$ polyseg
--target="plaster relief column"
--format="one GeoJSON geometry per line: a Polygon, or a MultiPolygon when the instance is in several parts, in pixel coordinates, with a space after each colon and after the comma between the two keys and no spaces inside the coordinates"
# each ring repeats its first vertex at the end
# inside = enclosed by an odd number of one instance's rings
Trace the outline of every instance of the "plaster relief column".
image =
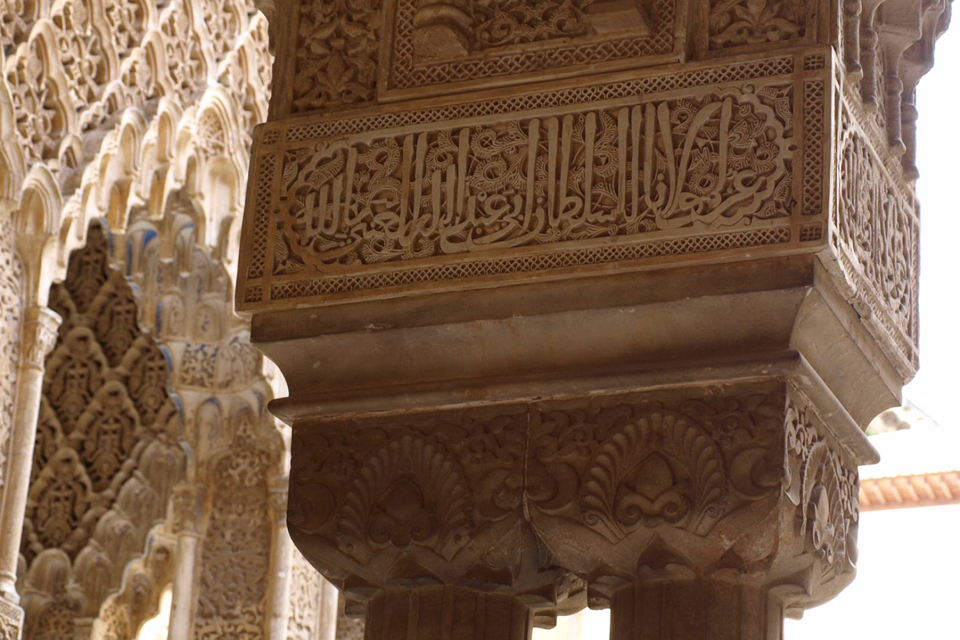
{"type": "Polygon", "coordinates": [[[781,2],[753,20],[748,0],[626,3],[537,0],[478,0],[470,4],[372,0],[337,7],[314,0],[280,0],[276,33],[297,33],[278,42],[270,120],[255,133],[237,280],[237,307],[252,317],[251,340],[281,368],[290,393],[269,408],[292,427],[288,529],[299,550],[365,617],[366,640],[470,637],[518,640],[583,606],[612,608],[612,639],[781,640],[782,618],[830,600],[853,579],[858,515],[857,466],[878,461],[863,432],[875,415],[900,402],[901,388],[918,370],[919,223],[912,165],[914,85],[932,64],[933,43],[949,22],[948,1],[781,2]]]}
{"type": "Polygon", "coordinates": [[[0,593],[14,604],[20,601],[16,589],[17,567],[32,466],[37,423],[42,389],[45,357],[56,343],[57,331],[61,321],[59,315],[47,308],[35,306],[26,309],[22,331],[23,338],[19,370],[16,409],[7,464],[6,492],[3,501],[3,511],[0,515],[0,593]]]}
{"type": "Polygon", "coordinates": [[[172,501],[174,518],[173,522],[177,538],[169,630],[169,637],[174,638],[187,638],[191,637],[195,604],[197,597],[197,582],[198,550],[201,534],[205,493],[201,486],[190,484],[182,484],[175,487],[172,501]]]}

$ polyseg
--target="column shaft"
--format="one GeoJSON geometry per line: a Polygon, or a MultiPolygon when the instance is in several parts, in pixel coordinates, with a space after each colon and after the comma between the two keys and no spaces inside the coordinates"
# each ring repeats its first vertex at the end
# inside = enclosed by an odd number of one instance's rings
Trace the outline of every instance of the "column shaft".
{"type": "Polygon", "coordinates": [[[60,317],[51,310],[40,307],[32,307],[26,310],[23,327],[23,342],[22,357],[19,367],[17,401],[6,471],[7,475],[0,519],[0,594],[14,602],[20,602],[16,591],[16,577],[24,518],[28,494],[43,381],[44,358],[54,344],[60,317]]]}
{"type": "Polygon", "coordinates": [[[727,583],[702,580],[679,582],[663,582],[639,583],[618,591],[611,602],[611,640],[772,640],[782,640],[783,606],[781,600],[764,589],[727,583]]]}
{"type": "Polygon", "coordinates": [[[532,616],[528,607],[516,597],[463,588],[437,586],[414,588],[388,588],[377,595],[367,604],[364,640],[530,640],[532,630],[532,616]]]}
{"type": "Polygon", "coordinates": [[[286,639],[287,618],[289,614],[290,580],[293,545],[284,523],[275,527],[273,537],[269,594],[269,599],[267,605],[267,640],[282,640],[286,639]]]}
{"type": "Polygon", "coordinates": [[[173,506],[173,528],[177,535],[177,545],[172,592],[172,598],[169,629],[169,638],[192,638],[194,605],[196,601],[196,591],[197,579],[196,572],[205,500],[205,493],[202,487],[196,484],[186,483],[174,487],[173,506]]]}
{"type": "Polygon", "coordinates": [[[192,611],[194,599],[194,583],[197,552],[199,544],[199,535],[191,530],[178,534],[176,564],[172,589],[172,599],[169,629],[169,638],[190,638],[192,629],[192,611]]]}

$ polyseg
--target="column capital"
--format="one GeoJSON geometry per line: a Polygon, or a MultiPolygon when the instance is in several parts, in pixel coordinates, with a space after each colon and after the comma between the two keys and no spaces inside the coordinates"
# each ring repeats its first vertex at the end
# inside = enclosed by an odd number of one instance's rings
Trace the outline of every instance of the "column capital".
{"type": "MultiPolygon", "coordinates": [[[[477,588],[521,599],[532,612],[557,608],[587,582],[589,606],[621,608],[614,617],[625,620],[622,608],[659,590],[705,593],[772,606],[757,628],[834,597],[854,577],[858,520],[857,462],[869,448],[850,420],[825,423],[800,383],[786,376],[726,384],[709,383],[542,400],[501,406],[327,421],[295,428],[290,493],[290,532],[301,551],[337,585],[381,614],[402,596],[389,590],[429,588],[417,602],[441,602],[443,589],[477,588]]],[[[746,621],[730,618],[726,627],[735,639],[746,621]]]]}
{"type": "Polygon", "coordinates": [[[200,535],[206,500],[206,492],[205,487],[195,484],[182,483],[175,486],[173,490],[172,503],[172,530],[178,534],[182,533],[198,536],[200,535]]]}
{"type": "MultiPolygon", "coordinates": [[[[524,514],[524,462],[527,416],[521,407],[340,421],[294,429],[288,530],[300,551],[351,599],[366,602],[368,613],[388,620],[401,619],[386,613],[416,604],[423,607],[419,630],[408,639],[429,637],[434,624],[464,624],[458,616],[494,616],[482,627],[491,638],[525,638],[530,625],[538,622],[537,611],[555,609],[581,588],[583,584],[558,565],[532,529],[524,514]]],[[[384,638],[396,632],[382,621],[384,638]]]]}
{"type": "Polygon", "coordinates": [[[285,527],[287,519],[289,476],[285,474],[271,477],[268,481],[269,501],[269,507],[277,527],[285,527]]]}
{"type": "MultiPolygon", "coordinates": [[[[690,387],[550,403],[533,416],[529,438],[538,445],[528,454],[530,474],[536,481],[530,492],[530,520],[562,565],[573,566],[589,584],[590,606],[605,607],[634,598],[620,592],[649,592],[653,585],[666,585],[678,593],[688,590],[723,593],[725,598],[751,593],[761,600],[773,597],[784,611],[800,611],[832,598],[854,578],[859,508],[857,458],[838,441],[802,391],[785,380],[717,387],[690,387]]],[[[734,623],[729,638],[740,637],[734,623]]]]}
{"type": "Polygon", "coordinates": [[[61,317],[50,308],[38,306],[32,306],[25,310],[23,325],[23,364],[27,366],[42,369],[45,358],[51,352],[57,341],[57,331],[62,321],[61,317]]]}

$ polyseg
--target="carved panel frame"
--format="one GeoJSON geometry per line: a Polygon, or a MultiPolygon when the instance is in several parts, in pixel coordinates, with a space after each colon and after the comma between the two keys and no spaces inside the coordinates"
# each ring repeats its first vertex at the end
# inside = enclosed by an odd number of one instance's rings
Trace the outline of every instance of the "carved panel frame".
{"type": "Polygon", "coordinates": [[[821,193],[822,167],[829,162],[830,114],[823,105],[806,96],[830,82],[824,49],[815,49],[764,60],[748,59],[725,65],[702,63],[680,73],[634,72],[611,75],[592,85],[567,80],[549,91],[533,92],[529,89],[504,90],[498,98],[448,98],[371,111],[363,110],[344,116],[326,115],[270,123],[259,129],[255,139],[242,241],[251,250],[240,257],[238,308],[245,311],[398,296],[410,292],[462,290],[497,283],[576,277],[616,269],[644,269],[681,259],[711,261],[731,259],[744,252],[769,254],[813,250],[823,245],[826,201],[812,202],[813,194],[821,193]],[[336,149],[379,136],[411,134],[483,125],[508,119],[544,119],[601,108],[638,106],[660,100],[702,96],[711,90],[707,85],[744,92],[757,91],[774,84],[792,87],[792,135],[789,140],[792,168],[790,211],[788,217],[774,217],[729,228],[696,226],[600,238],[370,264],[342,266],[321,272],[273,273],[277,251],[285,251],[278,229],[284,214],[279,194],[282,189],[285,154],[336,149]]]}

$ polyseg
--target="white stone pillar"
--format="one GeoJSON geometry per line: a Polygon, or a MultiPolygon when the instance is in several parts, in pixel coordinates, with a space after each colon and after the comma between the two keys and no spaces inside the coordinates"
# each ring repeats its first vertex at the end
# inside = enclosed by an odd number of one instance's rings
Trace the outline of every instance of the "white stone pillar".
{"type": "Polygon", "coordinates": [[[14,603],[19,603],[19,596],[16,591],[16,575],[30,479],[42,389],[45,357],[56,343],[57,331],[61,321],[60,316],[46,307],[32,306],[27,309],[23,320],[21,359],[19,366],[17,400],[7,466],[7,474],[0,518],[0,595],[14,603]]]}
{"type": "Polygon", "coordinates": [[[288,476],[277,476],[270,480],[270,508],[273,519],[271,554],[266,622],[266,640],[286,640],[287,618],[289,613],[291,566],[293,555],[293,544],[288,533],[286,520],[288,476]]]}
{"type": "Polygon", "coordinates": [[[189,484],[181,484],[174,488],[173,504],[174,528],[177,535],[177,544],[173,584],[169,631],[169,637],[186,639],[192,636],[193,610],[196,599],[196,571],[205,493],[201,486],[189,484]]]}
{"type": "Polygon", "coordinates": [[[335,640],[336,636],[336,626],[338,615],[339,593],[335,586],[325,579],[321,577],[320,582],[320,606],[319,622],[320,626],[318,640],[335,640]]]}

